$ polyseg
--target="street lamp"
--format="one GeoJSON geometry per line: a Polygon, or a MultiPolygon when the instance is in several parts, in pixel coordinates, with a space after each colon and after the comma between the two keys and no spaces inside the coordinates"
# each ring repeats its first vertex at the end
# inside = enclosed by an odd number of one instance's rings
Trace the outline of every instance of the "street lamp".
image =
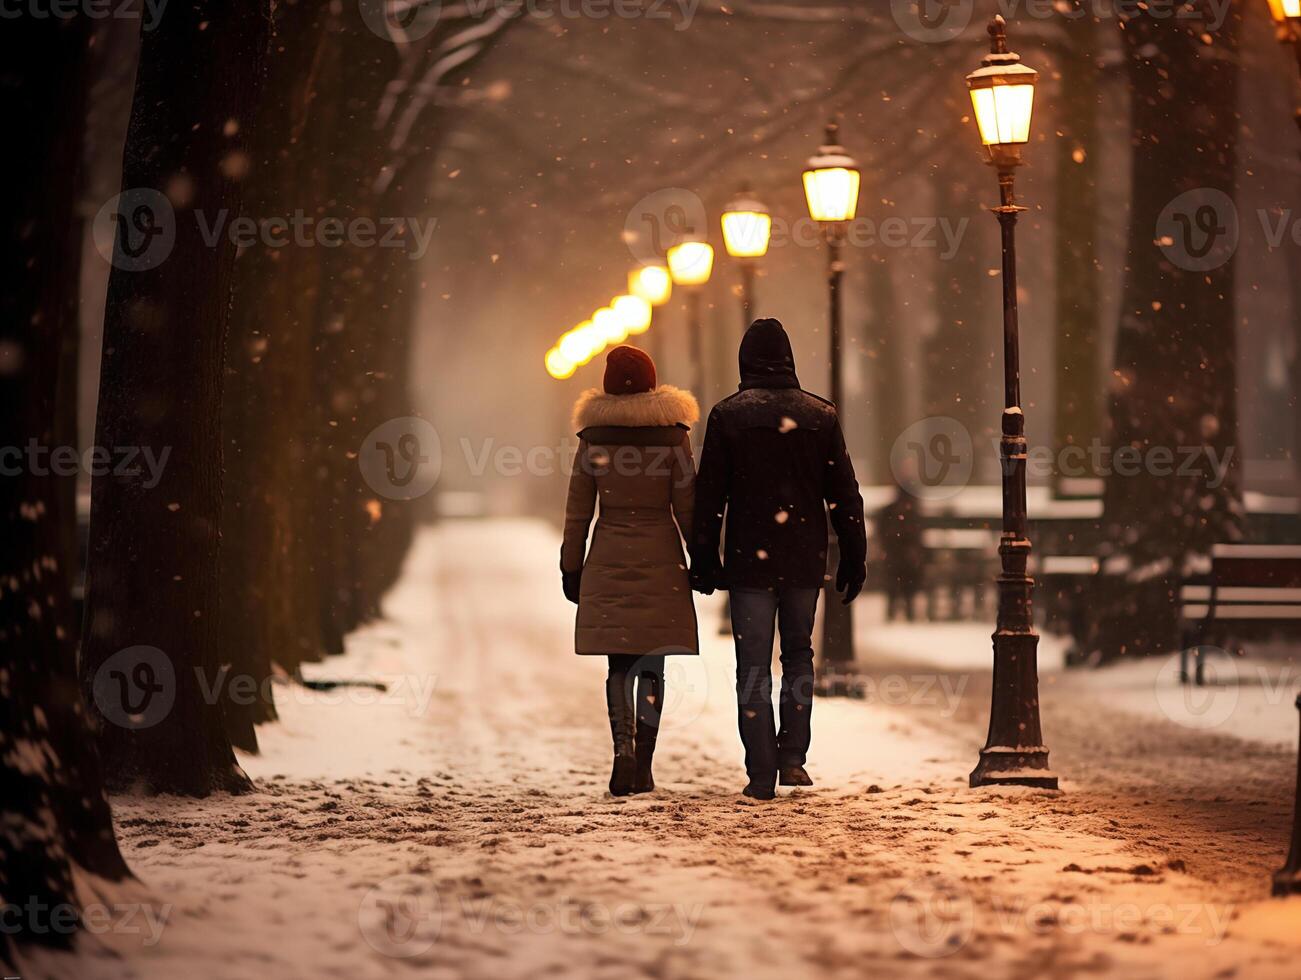
{"type": "Polygon", "coordinates": [[[1003,527],[999,548],[1002,570],[997,580],[999,599],[996,631],[993,636],[993,675],[991,712],[987,743],[970,778],[970,785],[1023,785],[1056,789],[1059,781],[1050,770],[1040,724],[1037,667],[1037,638],[1032,617],[1033,579],[1026,573],[1031,546],[1027,533],[1026,484],[1027,445],[1023,412],[1020,404],[1019,343],[1015,243],[1015,227],[1021,207],[1015,204],[1014,175],[1029,137],[1037,72],[1021,64],[1019,55],[1008,51],[1004,17],[996,15],[990,23],[991,50],[978,70],[967,76],[976,120],[989,163],[997,169],[1002,203],[994,211],[1002,232],[1005,407],[1002,416],[1000,448],[1003,490],[1003,527]]]}
{"type": "MultiPolygon", "coordinates": [[[[847,225],[856,215],[861,176],[858,164],[838,142],[838,126],[834,121],[827,124],[824,143],[808,161],[802,178],[809,214],[821,227],[828,249],[831,399],[843,416],[842,363],[842,310],[841,287],[844,270],[842,253],[847,225]]],[[[839,560],[838,542],[832,532],[828,549],[829,574],[824,589],[822,660],[824,664],[835,664],[844,669],[854,661],[852,609],[837,599],[834,580],[839,560]]]]}
{"type": "MultiPolygon", "coordinates": [[[[1277,26],[1277,36],[1280,42],[1292,45],[1298,65],[1298,70],[1301,71],[1301,0],[1267,0],[1271,14],[1277,26]]],[[[1294,112],[1294,118],[1299,128],[1301,128],[1301,107],[1294,112]]]]}
{"type": "Polygon", "coordinates": [[[658,362],[658,332],[654,330],[654,317],[655,309],[667,302],[672,294],[672,279],[666,266],[661,262],[656,261],[639,266],[628,274],[628,292],[645,300],[652,306],[652,316],[648,328],[649,334],[646,345],[648,352],[658,362]]]}
{"type": "Polygon", "coordinates": [[[670,273],[674,284],[686,288],[689,321],[688,328],[694,379],[694,390],[698,396],[703,397],[704,376],[703,366],[701,312],[701,289],[710,279],[713,262],[713,247],[689,231],[685,238],[669,249],[666,256],[670,273]]]}
{"type": "Polygon", "coordinates": [[[742,329],[747,329],[754,317],[754,281],[756,260],[766,255],[771,232],[772,218],[766,206],[750,195],[748,186],[743,186],[739,195],[727,204],[721,219],[725,247],[729,255],[737,260],[741,275],[742,329]]]}
{"type": "Polygon", "coordinates": [[[621,324],[626,330],[627,335],[634,336],[646,333],[651,326],[652,314],[652,306],[647,300],[635,295],[621,295],[611,302],[611,308],[619,319],[621,324]]]}

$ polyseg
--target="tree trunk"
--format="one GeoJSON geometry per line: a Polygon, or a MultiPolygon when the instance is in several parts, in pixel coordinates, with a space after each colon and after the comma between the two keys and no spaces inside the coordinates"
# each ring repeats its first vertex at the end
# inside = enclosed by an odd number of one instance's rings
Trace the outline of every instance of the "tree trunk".
{"type": "Polygon", "coordinates": [[[123,194],[118,203],[114,258],[106,307],[96,442],[103,447],[143,447],[167,462],[153,487],[146,477],[116,474],[94,480],[82,676],[101,716],[100,744],[111,786],[196,795],[249,788],[224,729],[220,694],[214,692],[220,663],[219,560],[222,477],[222,389],[236,247],[225,225],[240,214],[241,178],[249,165],[242,138],[250,122],[271,20],[268,3],[250,8],[213,0],[200,0],[174,9],[143,35],[132,114],[124,153],[123,194]]]}
{"type": "Polygon", "coordinates": [[[1212,544],[1238,538],[1242,512],[1236,454],[1227,467],[1211,464],[1209,450],[1221,461],[1238,446],[1236,409],[1234,267],[1236,217],[1231,205],[1236,169],[1239,7],[1233,7],[1218,33],[1200,34],[1211,15],[1207,0],[1196,0],[1201,18],[1158,18],[1141,14],[1121,22],[1129,61],[1134,153],[1130,241],[1110,400],[1109,441],[1114,451],[1104,493],[1103,540],[1132,566],[1124,582],[1094,608],[1091,648],[1100,660],[1170,650],[1177,644],[1176,589],[1192,558],[1209,554],[1212,544]],[[1191,467],[1181,453],[1194,450],[1199,454],[1191,467]],[[1165,463],[1166,452],[1175,454],[1172,467],[1165,463]],[[1123,462],[1116,453],[1138,453],[1123,462]]]}
{"type": "MultiPolygon", "coordinates": [[[[75,328],[80,245],[76,215],[88,64],[88,21],[76,18],[35,20],[7,27],[0,39],[0,87],[6,132],[22,134],[22,151],[5,155],[4,182],[7,191],[0,211],[0,421],[0,474],[0,682],[0,825],[0,906],[76,906],[73,872],[79,867],[113,880],[129,875],[115,839],[98,759],[76,680],[70,561],[66,543],[76,518],[67,487],[75,482],[76,463],[68,461],[69,417],[74,418],[75,362],[69,380],[66,339],[75,328]]],[[[17,933],[0,932],[0,963],[11,965],[11,941],[69,946],[72,933],[24,917],[17,933]]]]}
{"type": "MultiPolygon", "coordinates": [[[[1056,353],[1055,459],[1064,460],[1062,450],[1069,446],[1089,447],[1101,430],[1099,354],[1099,279],[1096,250],[1097,200],[1096,179],[1099,150],[1098,119],[1098,69],[1095,58],[1098,23],[1082,0],[1073,0],[1073,6],[1083,15],[1067,23],[1067,41],[1061,56],[1060,107],[1057,144],[1056,285],[1056,353]]],[[[1054,478],[1059,481],[1062,474],[1055,471],[1054,478]]]]}

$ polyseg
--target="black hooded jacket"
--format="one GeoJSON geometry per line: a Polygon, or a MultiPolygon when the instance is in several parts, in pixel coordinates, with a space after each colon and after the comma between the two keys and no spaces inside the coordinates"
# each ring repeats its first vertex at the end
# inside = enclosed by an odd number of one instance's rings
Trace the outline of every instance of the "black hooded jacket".
{"type": "Polygon", "coordinates": [[[691,553],[693,578],[698,584],[726,588],[822,588],[827,576],[827,512],[839,540],[842,569],[860,584],[865,575],[866,541],[863,504],[834,404],[800,389],[789,339],[779,321],[764,318],[750,325],[740,347],[741,390],[716,405],[709,415],[697,484],[691,553]],[[719,546],[726,513],[725,556],[720,564],[719,546]]]}

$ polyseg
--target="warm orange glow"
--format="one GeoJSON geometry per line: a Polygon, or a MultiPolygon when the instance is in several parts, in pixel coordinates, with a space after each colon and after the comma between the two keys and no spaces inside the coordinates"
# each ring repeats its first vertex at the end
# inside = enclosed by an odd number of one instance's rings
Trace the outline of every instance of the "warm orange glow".
{"type": "Polygon", "coordinates": [[[654,306],[662,305],[669,300],[672,291],[673,281],[668,269],[662,265],[643,265],[629,273],[629,292],[654,306]]]}
{"type": "Polygon", "coordinates": [[[611,304],[611,308],[625,329],[627,335],[638,335],[643,334],[650,328],[652,320],[652,308],[649,302],[642,298],[634,295],[625,295],[616,298],[611,304]]]}
{"type": "Polygon", "coordinates": [[[559,348],[553,348],[545,355],[545,365],[549,375],[558,380],[563,380],[571,377],[576,369],[576,365],[564,357],[559,348]]]}
{"type": "Polygon", "coordinates": [[[768,250],[772,221],[771,217],[768,213],[756,210],[729,210],[722,215],[721,222],[726,250],[730,256],[738,258],[758,258],[764,256],[768,250]]]}
{"type": "Polygon", "coordinates": [[[670,273],[675,284],[685,286],[698,286],[708,282],[711,274],[714,254],[712,246],[703,241],[689,240],[678,244],[668,250],[667,257],[670,273]]]}
{"type": "Polygon", "coordinates": [[[1268,0],[1270,11],[1274,20],[1279,23],[1285,23],[1289,21],[1301,21],[1301,0],[1268,0]]]}

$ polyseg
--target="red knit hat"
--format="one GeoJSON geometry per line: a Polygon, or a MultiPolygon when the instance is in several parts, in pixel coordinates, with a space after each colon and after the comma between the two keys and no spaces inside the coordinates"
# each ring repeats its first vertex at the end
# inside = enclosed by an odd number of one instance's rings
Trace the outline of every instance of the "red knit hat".
{"type": "Polygon", "coordinates": [[[604,378],[604,389],[606,393],[616,395],[643,393],[655,389],[657,382],[655,364],[650,356],[645,352],[632,346],[623,345],[614,348],[607,354],[604,378]]]}

